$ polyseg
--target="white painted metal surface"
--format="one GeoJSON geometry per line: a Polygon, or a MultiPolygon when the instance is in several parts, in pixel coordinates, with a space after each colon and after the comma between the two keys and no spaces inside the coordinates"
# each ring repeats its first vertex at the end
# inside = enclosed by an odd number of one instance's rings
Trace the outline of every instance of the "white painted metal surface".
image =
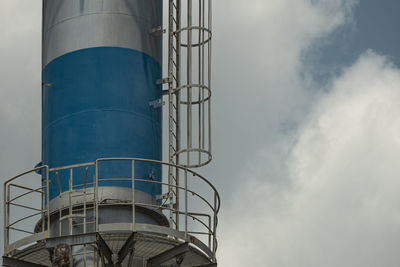
{"type": "Polygon", "coordinates": [[[162,48],[158,44],[160,36],[151,33],[152,30],[162,26],[162,12],[160,2],[163,0],[87,0],[83,1],[77,0],[44,0],[43,5],[44,20],[43,39],[43,68],[54,59],[67,53],[82,49],[97,47],[117,47],[128,48],[143,52],[155,58],[158,62],[162,62],[162,48]]]}

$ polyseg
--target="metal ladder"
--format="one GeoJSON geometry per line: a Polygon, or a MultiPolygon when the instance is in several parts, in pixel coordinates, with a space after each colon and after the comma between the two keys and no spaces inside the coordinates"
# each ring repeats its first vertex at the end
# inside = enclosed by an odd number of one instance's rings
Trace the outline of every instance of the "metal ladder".
{"type": "MultiPolygon", "coordinates": [[[[179,165],[179,156],[177,153],[180,148],[180,91],[176,89],[180,87],[180,32],[179,32],[181,21],[181,0],[169,0],[169,13],[168,46],[168,91],[169,113],[169,163],[179,165]]],[[[173,212],[174,209],[179,210],[179,191],[177,187],[179,186],[179,172],[170,165],[168,172],[168,178],[169,186],[168,190],[169,206],[169,220],[171,228],[179,229],[179,215],[173,212]],[[171,185],[177,185],[175,187],[171,185]]]]}
{"type": "MultiPolygon", "coordinates": [[[[168,147],[169,151],[169,163],[183,166],[187,168],[195,168],[204,166],[211,161],[211,91],[210,85],[211,67],[211,10],[212,0],[169,0],[168,45],[168,81],[169,127],[169,142],[168,147]]],[[[174,173],[173,168],[169,167],[168,178],[169,185],[168,192],[164,197],[165,202],[168,198],[170,211],[169,220],[171,228],[179,229],[179,213],[173,213],[172,209],[179,210],[179,189],[180,185],[179,178],[179,172],[174,173]]]]}

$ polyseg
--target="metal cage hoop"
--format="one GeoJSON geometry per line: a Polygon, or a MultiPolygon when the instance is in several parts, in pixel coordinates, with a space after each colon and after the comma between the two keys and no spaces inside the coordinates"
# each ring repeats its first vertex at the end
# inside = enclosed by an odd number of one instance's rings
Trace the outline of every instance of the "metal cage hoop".
{"type": "Polygon", "coordinates": [[[186,48],[190,46],[193,47],[199,47],[204,46],[209,43],[210,43],[212,38],[212,34],[211,30],[205,27],[199,26],[193,26],[189,27],[184,27],[174,32],[175,37],[176,36],[180,36],[185,32],[192,32],[192,36],[197,34],[192,31],[197,31],[199,35],[203,34],[203,38],[199,38],[198,42],[191,43],[189,46],[188,43],[183,43],[179,44],[183,47],[187,47],[186,48]]]}
{"type": "Polygon", "coordinates": [[[199,160],[197,164],[191,163],[190,162],[185,164],[184,166],[188,168],[198,168],[206,165],[212,161],[212,155],[210,151],[204,149],[198,148],[191,148],[187,149],[182,149],[178,151],[173,155],[178,156],[183,156],[189,154],[199,154],[198,158],[201,159],[205,158],[205,160],[199,160]]]}
{"type": "MultiPolygon", "coordinates": [[[[199,96],[200,95],[197,100],[193,101],[188,101],[182,100],[181,99],[179,103],[185,105],[190,105],[188,104],[196,105],[205,103],[211,99],[211,91],[209,87],[203,84],[185,84],[187,85],[183,85],[173,90],[177,93],[177,92],[181,92],[184,90],[182,89],[190,90],[188,89],[198,88],[199,92],[199,96]],[[201,96],[200,94],[201,92],[201,96]]],[[[194,94],[192,93],[192,95],[196,95],[194,94]]]]}

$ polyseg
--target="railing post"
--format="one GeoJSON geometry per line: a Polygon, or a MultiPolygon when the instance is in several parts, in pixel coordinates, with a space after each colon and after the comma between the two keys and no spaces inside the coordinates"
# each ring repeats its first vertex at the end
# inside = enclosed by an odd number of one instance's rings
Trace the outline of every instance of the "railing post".
{"type": "MultiPolygon", "coordinates": [[[[180,227],[180,188],[179,190],[180,184],[180,171],[181,171],[178,167],[174,167],[176,168],[176,181],[175,185],[176,191],[175,201],[176,221],[176,227],[175,229],[179,231],[180,227]]],[[[179,156],[177,154],[177,160],[179,156]]]]}
{"type": "Polygon", "coordinates": [[[73,222],[72,215],[73,215],[72,208],[72,201],[73,183],[73,168],[71,168],[70,171],[69,188],[69,216],[68,220],[69,226],[69,234],[72,235],[73,233],[73,225],[72,227],[73,222]]]}
{"type": "Polygon", "coordinates": [[[84,213],[83,222],[83,230],[84,234],[86,233],[87,229],[87,194],[87,182],[88,170],[88,166],[86,166],[85,171],[84,183],[83,196],[83,215],[84,213]]]}
{"type": "Polygon", "coordinates": [[[132,160],[132,186],[131,184],[132,190],[132,230],[133,232],[136,231],[135,212],[135,162],[136,161],[132,160]]]}
{"type": "Polygon", "coordinates": [[[208,216],[208,246],[211,250],[212,248],[212,227],[211,222],[212,224],[211,217],[212,216],[208,216]]]}
{"type": "Polygon", "coordinates": [[[9,193],[10,195],[9,185],[7,188],[7,184],[4,184],[3,194],[4,194],[4,237],[4,253],[6,254],[9,252],[7,251],[9,244],[9,227],[8,229],[9,223],[9,202],[10,198],[9,193]]]}
{"type": "Polygon", "coordinates": [[[174,213],[173,208],[174,208],[173,203],[173,190],[174,190],[172,186],[173,186],[173,181],[172,176],[173,170],[172,166],[168,166],[168,190],[169,208],[169,220],[170,228],[173,228],[174,226],[174,222],[173,217],[174,213]]]}
{"type": "Polygon", "coordinates": [[[185,237],[187,240],[188,226],[188,190],[187,173],[187,168],[185,168],[185,200],[185,237]]]}
{"type": "MultiPolygon", "coordinates": [[[[42,189],[41,190],[42,203],[41,206],[41,212],[42,228],[42,232],[46,232],[45,231],[46,222],[45,224],[46,215],[46,192],[43,186],[43,184],[45,180],[42,175],[42,177],[41,182],[42,189]]],[[[39,169],[41,176],[42,174],[43,175],[43,169],[45,168],[41,167],[43,168],[39,169]]]]}
{"type": "Polygon", "coordinates": [[[62,198],[61,193],[62,195],[62,190],[60,181],[58,171],[57,169],[55,173],[57,179],[57,183],[59,188],[59,192],[58,199],[59,197],[58,206],[58,212],[59,216],[58,220],[59,228],[59,235],[57,236],[62,236],[62,220],[61,222],[62,214],[62,198]]]}
{"type": "Polygon", "coordinates": [[[213,228],[213,261],[216,262],[216,256],[217,242],[216,238],[217,230],[216,232],[217,224],[217,196],[215,191],[214,194],[214,211],[213,228]]]}
{"type": "Polygon", "coordinates": [[[50,186],[49,173],[49,169],[46,165],[46,198],[47,204],[46,202],[47,208],[47,229],[48,237],[50,237],[50,186]]]}
{"type": "Polygon", "coordinates": [[[95,228],[96,232],[99,232],[99,218],[98,195],[98,165],[99,161],[97,160],[96,159],[95,166],[95,186],[94,190],[95,198],[95,204],[94,202],[95,208],[95,228]]]}

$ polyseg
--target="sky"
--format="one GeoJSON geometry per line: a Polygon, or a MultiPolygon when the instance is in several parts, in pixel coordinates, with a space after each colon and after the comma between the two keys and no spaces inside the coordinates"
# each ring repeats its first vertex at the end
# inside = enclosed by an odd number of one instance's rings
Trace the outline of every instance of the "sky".
{"type": "MultiPolygon", "coordinates": [[[[392,0],[263,0],[214,0],[213,41],[213,162],[200,172],[210,179],[219,190],[222,200],[218,231],[218,266],[240,267],[248,266],[299,267],[367,267],[371,266],[394,267],[400,262],[400,208],[400,169],[397,160],[400,154],[400,57],[398,27],[400,2],[392,0]]],[[[0,5],[0,179],[4,180],[35,165],[40,159],[40,101],[41,5],[39,0],[1,0],[0,5]]]]}

